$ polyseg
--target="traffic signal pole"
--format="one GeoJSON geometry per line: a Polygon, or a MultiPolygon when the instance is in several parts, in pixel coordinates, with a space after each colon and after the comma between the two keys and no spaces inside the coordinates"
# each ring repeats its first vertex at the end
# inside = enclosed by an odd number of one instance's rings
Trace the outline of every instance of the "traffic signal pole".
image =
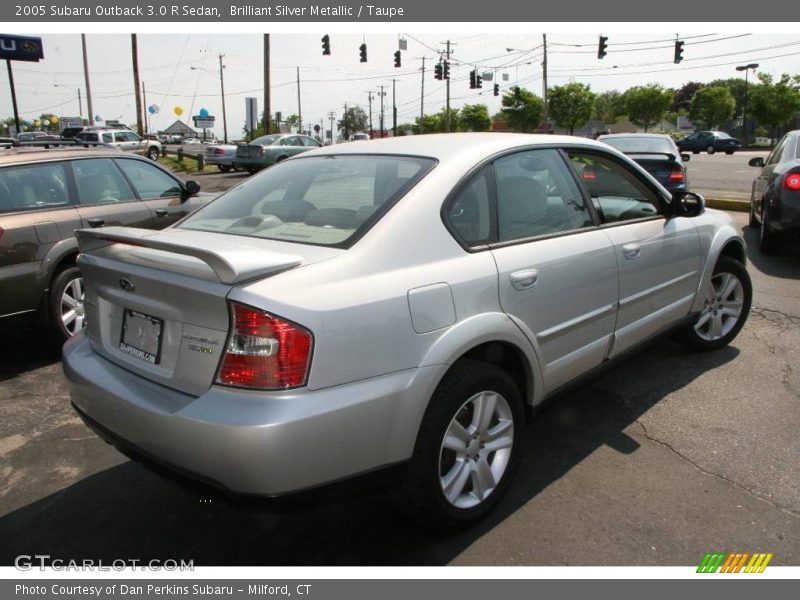
{"type": "Polygon", "coordinates": [[[11,61],[8,59],[6,59],[7,65],[11,96],[14,116],[17,135],[21,132],[20,122],[14,82],[11,61]]]}
{"type": "MultiPolygon", "coordinates": [[[[450,81],[449,76],[446,80],[446,114],[445,125],[446,131],[448,134],[451,130],[450,100],[450,81]]],[[[451,49],[450,51],[451,43],[449,38],[446,43],[446,60],[449,64],[451,49]]]]}

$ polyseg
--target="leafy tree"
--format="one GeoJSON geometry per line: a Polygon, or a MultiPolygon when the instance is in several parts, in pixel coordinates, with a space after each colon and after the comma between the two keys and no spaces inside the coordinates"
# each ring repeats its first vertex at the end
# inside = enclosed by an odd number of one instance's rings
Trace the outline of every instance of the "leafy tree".
{"type": "Polygon", "coordinates": [[[699,82],[690,81],[682,86],[682,87],[674,91],[674,96],[669,111],[673,113],[679,113],[682,111],[688,111],[691,105],[692,97],[705,85],[699,82]]]}
{"type": "Polygon", "coordinates": [[[527,89],[515,86],[502,96],[502,118],[507,122],[510,129],[522,132],[530,132],[537,129],[542,119],[544,105],[542,99],[527,89]]]}
{"type": "Polygon", "coordinates": [[[416,117],[415,133],[421,134],[430,133],[437,133],[444,130],[439,128],[441,125],[439,115],[425,115],[422,117],[416,117]]]}
{"type": "Polygon", "coordinates": [[[693,123],[704,126],[709,129],[715,129],[734,115],[736,104],[735,100],[728,87],[718,86],[700,88],[693,96],[689,116],[693,123]]]}
{"type": "Polygon", "coordinates": [[[415,123],[402,123],[397,125],[397,130],[396,135],[403,136],[407,135],[407,132],[410,131],[415,134],[418,133],[417,124],[415,123]]]}
{"type": "Polygon", "coordinates": [[[489,115],[488,108],[485,104],[476,104],[472,105],[466,104],[460,110],[460,114],[459,131],[487,131],[491,129],[491,120],[489,115]]]}
{"type": "MultiPolygon", "coordinates": [[[[250,135],[249,139],[253,139],[265,135],[264,128],[265,125],[264,120],[264,115],[262,112],[262,116],[259,122],[258,126],[250,135]]],[[[270,119],[270,129],[269,134],[275,134],[280,133],[279,127],[273,115],[270,119]]],[[[247,136],[246,124],[242,126],[242,132],[247,136]]]]}
{"type": "Polygon", "coordinates": [[[369,127],[369,120],[366,111],[362,108],[357,106],[348,107],[341,120],[338,121],[337,128],[341,135],[345,137],[357,132],[366,132],[369,127]]]}
{"type": "MultiPolygon", "coordinates": [[[[708,87],[719,86],[725,87],[730,91],[736,102],[735,115],[738,115],[742,113],[744,102],[745,81],[743,77],[733,77],[731,78],[714,80],[707,84],[708,87]]],[[[750,79],[748,87],[748,97],[758,83],[757,80],[755,82],[750,79]]]]}
{"type": "Polygon", "coordinates": [[[627,114],[633,123],[643,127],[647,133],[648,128],[657,123],[663,116],[672,102],[672,94],[656,83],[645,86],[639,86],[631,88],[625,92],[625,105],[627,114]]]}
{"type": "Polygon", "coordinates": [[[800,75],[791,76],[784,73],[778,81],[774,82],[773,77],[766,73],[759,73],[758,78],[762,84],[755,88],[750,96],[748,109],[759,122],[770,128],[772,140],[776,137],[777,129],[795,119],[800,113],[800,75]]]}
{"type": "Polygon", "coordinates": [[[610,90],[596,95],[594,110],[594,118],[609,123],[613,123],[625,112],[625,108],[623,94],[616,90],[610,90]]]}
{"type": "Polygon", "coordinates": [[[592,116],[594,109],[596,96],[590,90],[588,85],[575,82],[560,86],[556,86],[550,89],[548,94],[550,114],[558,126],[567,129],[571,136],[576,127],[582,127],[592,116]]]}

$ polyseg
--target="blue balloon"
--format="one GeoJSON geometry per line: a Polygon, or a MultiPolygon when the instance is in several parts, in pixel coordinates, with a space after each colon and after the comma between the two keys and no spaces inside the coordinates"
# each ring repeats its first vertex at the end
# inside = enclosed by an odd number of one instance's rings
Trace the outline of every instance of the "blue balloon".
{"type": "Polygon", "coordinates": [[[103,120],[101,116],[99,115],[95,115],[94,120],[97,121],[101,121],[103,120]]]}
{"type": "Polygon", "coordinates": [[[148,112],[151,114],[155,114],[155,107],[152,105],[148,107],[148,112]]]}
{"type": "Polygon", "coordinates": [[[201,108],[199,112],[199,116],[203,118],[205,118],[209,116],[209,111],[205,108],[201,108]]]}

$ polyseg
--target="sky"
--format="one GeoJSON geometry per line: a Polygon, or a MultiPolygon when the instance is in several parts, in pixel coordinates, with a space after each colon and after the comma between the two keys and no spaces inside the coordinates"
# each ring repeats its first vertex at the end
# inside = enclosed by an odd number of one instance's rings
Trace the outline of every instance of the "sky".
{"type": "MultiPolygon", "coordinates": [[[[496,35],[461,31],[449,35],[413,32],[360,34],[330,33],[332,55],[323,57],[319,34],[271,34],[271,109],[289,115],[298,112],[297,70],[299,66],[302,120],[328,128],[330,111],[340,118],[345,105],[358,105],[368,111],[368,91],[373,93],[373,123],[377,129],[380,109],[379,86],[383,86],[386,128],[391,127],[392,84],[395,79],[399,123],[411,121],[420,114],[422,57],[426,58],[423,101],[425,113],[438,112],[445,104],[445,84],[433,78],[433,65],[448,38],[451,42],[451,99],[454,107],[477,102],[487,104],[491,115],[501,109],[501,98],[492,96],[492,82],[484,82],[483,90],[469,90],[469,70],[494,73],[502,91],[516,83],[542,95],[542,33],[496,35]],[[401,37],[407,41],[400,68],[393,67],[393,56],[401,37]],[[368,63],[359,63],[359,44],[368,44],[368,63]]],[[[608,34],[608,54],[604,60],[596,59],[598,36],[586,33],[547,33],[549,87],[575,81],[589,84],[595,93],[650,83],[677,88],[687,82],[739,76],[734,66],[756,62],[760,70],[776,75],[800,72],[800,35],[749,34],[745,32],[715,33],[710,24],[707,32],[699,30],[685,37],[684,60],[680,65],[673,64],[674,33],[656,31],[640,35],[608,34]]],[[[263,107],[263,34],[218,34],[138,34],[140,79],[145,83],[147,106],[157,105],[160,111],[149,120],[151,132],[165,128],[177,119],[175,107],[183,109],[182,121],[204,108],[216,117],[215,135],[223,137],[219,74],[219,54],[223,54],[225,94],[229,139],[242,139],[245,119],[245,97],[257,97],[259,113],[263,107]]],[[[78,116],[78,89],[83,99],[80,115],[87,117],[80,34],[42,34],[45,59],[38,63],[13,62],[20,117],[29,121],[46,111],[62,116],[78,116]]],[[[135,125],[135,105],[130,34],[87,34],[87,44],[94,115],[135,125]]],[[[6,69],[0,76],[0,119],[13,115],[6,69]]]]}

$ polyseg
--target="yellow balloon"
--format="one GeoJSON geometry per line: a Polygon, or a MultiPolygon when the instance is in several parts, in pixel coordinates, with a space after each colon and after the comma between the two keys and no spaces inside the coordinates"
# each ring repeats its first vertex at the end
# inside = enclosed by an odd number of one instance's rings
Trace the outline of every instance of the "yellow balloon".
{"type": "Polygon", "coordinates": [[[57,117],[54,116],[49,119],[50,124],[55,125],[57,124],[59,120],[57,117]]]}
{"type": "Polygon", "coordinates": [[[174,109],[174,113],[179,116],[183,114],[184,111],[183,110],[180,106],[175,106],[174,109]]]}
{"type": "Polygon", "coordinates": [[[41,125],[41,121],[37,120],[34,121],[34,126],[37,127],[39,127],[41,125]]]}

